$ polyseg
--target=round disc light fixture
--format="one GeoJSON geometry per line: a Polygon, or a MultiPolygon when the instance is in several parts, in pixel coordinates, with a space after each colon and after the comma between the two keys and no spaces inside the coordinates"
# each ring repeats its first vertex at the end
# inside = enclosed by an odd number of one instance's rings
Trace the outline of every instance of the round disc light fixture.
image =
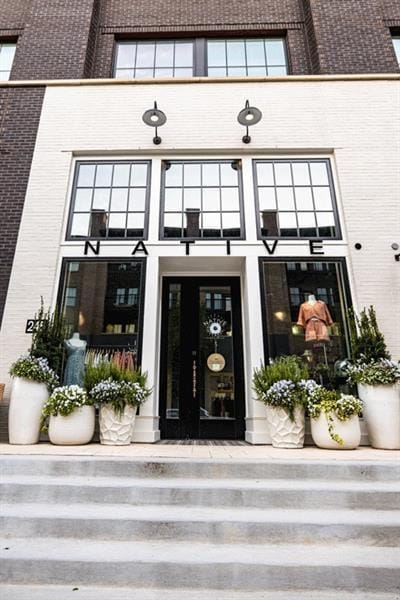
{"type": "Polygon", "coordinates": [[[248,127],[259,123],[262,118],[262,114],[260,110],[255,107],[251,107],[248,100],[246,99],[245,108],[240,111],[237,118],[238,122],[242,125],[246,127],[246,135],[242,139],[243,143],[249,144],[251,140],[248,131],[248,127]]]}
{"type": "Polygon", "coordinates": [[[161,137],[158,136],[158,128],[166,123],[167,118],[164,112],[158,109],[156,100],[154,103],[154,107],[144,112],[142,119],[146,125],[150,126],[155,128],[155,136],[153,139],[153,144],[158,145],[162,142],[161,137]]]}

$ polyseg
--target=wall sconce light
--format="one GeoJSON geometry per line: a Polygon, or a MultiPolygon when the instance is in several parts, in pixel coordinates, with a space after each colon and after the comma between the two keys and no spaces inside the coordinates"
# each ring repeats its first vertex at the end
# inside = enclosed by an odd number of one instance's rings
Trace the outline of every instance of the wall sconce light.
{"type": "Polygon", "coordinates": [[[237,118],[238,122],[242,125],[246,127],[246,135],[242,139],[243,143],[247,144],[251,142],[251,137],[249,136],[248,127],[256,124],[260,121],[262,117],[262,113],[258,108],[254,107],[250,107],[248,99],[247,101],[246,99],[245,108],[240,111],[237,118]]]}
{"type": "Polygon", "coordinates": [[[157,145],[161,144],[162,139],[158,135],[158,128],[166,123],[167,119],[166,114],[157,108],[157,101],[154,102],[154,107],[144,112],[142,119],[146,125],[150,126],[155,128],[155,136],[153,139],[153,144],[157,145]]]}

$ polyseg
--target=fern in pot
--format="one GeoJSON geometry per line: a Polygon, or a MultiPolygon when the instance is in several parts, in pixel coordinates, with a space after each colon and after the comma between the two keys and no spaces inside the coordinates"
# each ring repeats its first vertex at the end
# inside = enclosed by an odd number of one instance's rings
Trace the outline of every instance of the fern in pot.
{"type": "Polygon", "coordinates": [[[273,446],[279,448],[300,448],[304,446],[305,424],[305,405],[307,401],[307,397],[304,387],[300,382],[308,381],[308,367],[296,356],[285,356],[277,359],[269,365],[263,365],[259,368],[254,370],[253,381],[253,386],[259,400],[266,404],[267,419],[273,446]]]}
{"type": "Polygon", "coordinates": [[[93,438],[95,426],[95,409],[91,400],[84,389],[77,385],[68,385],[70,386],[56,387],[42,409],[43,424],[43,429],[48,429],[49,438],[52,443],[58,445],[80,445],[89,443],[93,438]]]}

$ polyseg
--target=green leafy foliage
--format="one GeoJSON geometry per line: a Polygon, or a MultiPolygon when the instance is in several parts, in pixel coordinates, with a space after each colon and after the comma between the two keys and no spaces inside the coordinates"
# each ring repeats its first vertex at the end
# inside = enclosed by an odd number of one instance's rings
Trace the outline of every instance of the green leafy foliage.
{"type": "Polygon", "coordinates": [[[68,334],[68,326],[66,321],[57,308],[53,313],[50,309],[44,309],[43,299],[41,299],[41,306],[35,316],[37,323],[34,333],[32,334],[31,355],[35,357],[43,357],[47,359],[50,367],[60,376],[63,364],[64,342],[68,334]]]}
{"type": "Polygon", "coordinates": [[[14,377],[19,377],[40,383],[45,383],[50,392],[58,385],[59,379],[56,373],[50,367],[46,358],[42,357],[34,357],[29,354],[20,358],[16,362],[12,364],[9,373],[14,377]]]}
{"type": "Polygon", "coordinates": [[[386,359],[382,359],[374,362],[366,363],[362,359],[352,365],[349,365],[347,369],[348,375],[348,381],[352,383],[358,383],[366,385],[388,385],[397,383],[400,379],[400,363],[386,359]]]}
{"type": "Polygon", "coordinates": [[[295,383],[300,381],[309,377],[309,371],[308,366],[297,356],[294,355],[290,356],[283,356],[276,359],[268,365],[263,365],[259,368],[254,369],[253,380],[253,387],[259,399],[263,401],[270,387],[274,384],[283,380],[295,383]]]}
{"type": "Polygon", "coordinates": [[[390,359],[390,355],[387,348],[383,335],[379,329],[374,307],[370,306],[368,309],[364,308],[357,317],[353,309],[348,309],[348,321],[350,334],[352,361],[357,361],[361,360],[366,363],[373,362],[383,359],[390,359]]]}
{"type": "Polygon", "coordinates": [[[84,386],[88,393],[90,392],[94,386],[103,381],[110,379],[113,381],[119,382],[126,381],[124,382],[139,383],[144,388],[146,388],[147,380],[147,374],[143,373],[139,370],[132,370],[124,369],[111,362],[104,361],[95,366],[87,365],[84,378],[84,386]]]}
{"type": "Polygon", "coordinates": [[[330,438],[340,445],[344,444],[343,439],[335,432],[333,414],[341,421],[346,421],[354,415],[361,415],[362,409],[362,401],[351,395],[346,395],[334,390],[328,390],[322,386],[316,385],[313,391],[309,396],[307,406],[308,412],[311,418],[318,418],[323,413],[326,419],[330,438]]]}

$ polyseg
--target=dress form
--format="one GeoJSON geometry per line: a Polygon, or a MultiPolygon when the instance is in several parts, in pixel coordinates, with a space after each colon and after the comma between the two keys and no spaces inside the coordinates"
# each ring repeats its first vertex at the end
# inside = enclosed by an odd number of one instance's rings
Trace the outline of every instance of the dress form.
{"type": "Polygon", "coordinates": [[[75,332],[72,337],[64,342],[67,354],[67,360],[63,380],[64,385],[82,385],[84,377],[84,364],[87,341],[80,339],[79,333],[75,332]]]}

